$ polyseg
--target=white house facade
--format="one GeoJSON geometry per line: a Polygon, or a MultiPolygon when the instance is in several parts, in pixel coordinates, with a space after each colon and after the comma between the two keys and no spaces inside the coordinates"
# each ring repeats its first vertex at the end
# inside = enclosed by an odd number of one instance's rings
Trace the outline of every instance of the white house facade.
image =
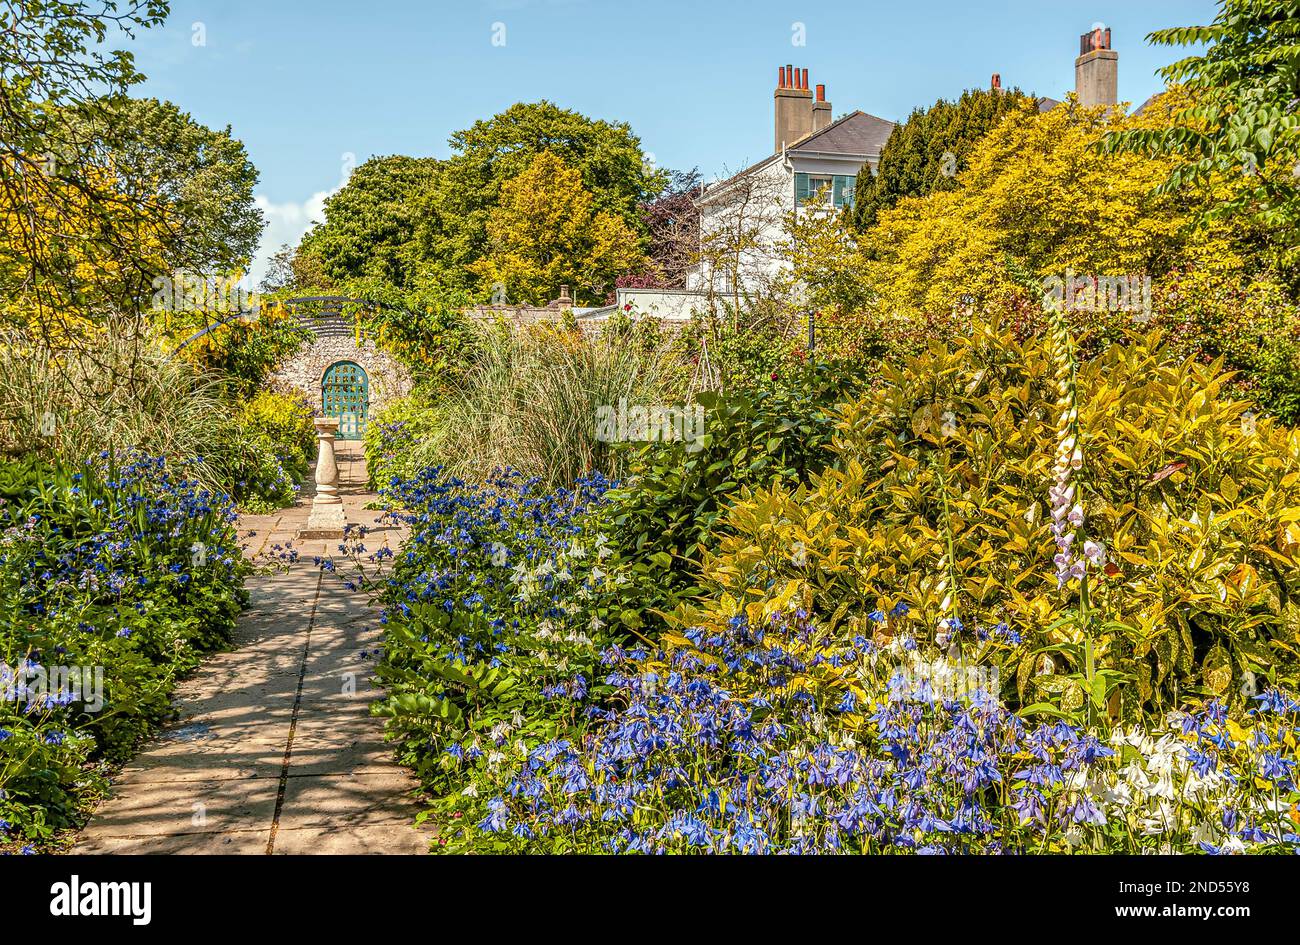
{"type": "Polygon", "coordinates": [[[809,87],[807,69],[779,68],[778,85],[774,93],[774,154],[707,189],[697,201],[701,214],[701,263],[688,279],[687,288],[698,294],[719,295],[760,291],[783,273],[781,246],[786,237],[786,221],[792,213],[829,212],[851,206],[858,176],[874,173],[894,123],[858,110],[833,121],[823,85],[817,85],[815,97],[809,87]]]}

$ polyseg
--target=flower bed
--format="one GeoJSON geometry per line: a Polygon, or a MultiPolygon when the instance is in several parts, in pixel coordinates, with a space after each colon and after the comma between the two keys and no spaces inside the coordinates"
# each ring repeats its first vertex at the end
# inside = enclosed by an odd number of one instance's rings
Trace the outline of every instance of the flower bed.
{"type": "Polygon", "coordinates": [[[866,640],[826,650],[816,645],[817,629],[804,622],[755,630],[739,619],[730,630],[669,653],[610,649],[605,658],[620,698],[609,709],[591,708],[592,727],[515,752],[508,762],[467,770],[469,787],[446,804],[469,825],[450,834],[455,848],[498,852],[983,853],[1300,852],[1295,815],[1295,742],[1300,703],[1282,693],[1270,692],[1238,723],[1216,701],[1148,728],[1118,728],[1107,735],[1062,723],[1028,724],[983,689],[944,699],[905,662],[906,643],[882,651],[866,640]],[[819,698],[818,666],[874,682],[865,700],[850,692],[833,703],[819,698]]]}
{"type": "Polygon", "coordinates": [[[133,454],[122,464],[106,454],[75,469],[32,463],[0,466],[0,700],[0,836],[7,840],[42,839],[75,822],[81,802],[100,788],[106,763],[127,757],[139,740],[170,712],[168,696],[176,676],[195,666],[202,653],[227,641],[240,607],[245,567],[237,546],[233,510],[227,498],[212,494],[160,459],[133,454]]]}
{"type": "MultiPolygon", "coordinates": [[[[1300,848],[1295,772],[1300,702],[1275,688],[1231,710],[1211,699],[1135,724],[1087,724],[1021,716],[1000,701],[998,688],[913,633],[924,630],[905,604],[870,617],[874,632],[849,636],[816,621],[779,587],[759,605],[722,623],[691,626],[688,609],[657,648],[610,638],[603,614],[620,598],[621,575],[604,573],[604,482],[548,493],[509,473],[478,489],[430,470],[390,490],[415,528],[382,586],[387,634],[381,673],[391,692],[385,706],[404,761],[415,767],[436,800],[428,813],[440,826],[440,849],[485,852],[1293,852],[1300,848]]],[[[990,633],[1018,646],[1015,631],[1000,626],[990,633]]]]}
{"type": "MultiPolygon", "coordinates": [[[[690,457],[666,451],[606,496],[603,479],[549,493],[509,473],[476,488],[428,469],[388,490],[414,529],[381,593],[389,632],[381,671],[402,756],[425,779],[443,847],[461,851],[772,852],[1294,852],[1300,842],[1295,682],[1300,499],[1296,436],[1227,397],[1220,368],[1176,361],[1152,339],[1137,338],[1080,367],[1067,326],[1057,318],[1048,337],[1021,342],[987,325],[950,349],[938,344],[901,366],[883,366],[873,387],[825,416],[815,468],[792,476],[748,457],[762,424],[735,410],[710,413],[709,443],[737,445],[706,468],[724,480],[699,498],[687,487],[690,457]],[[745,462],[756,478],[742,484],[729,467],[745,462]]],[[[786,441],[759,434],[769,456],[786,441]]]]}
{"type": "MultiPolygon", "coordinates": [[[[608,610],[600,592],[605,576],[599,565],[608,551],[590,529],[591,518],[602,505],[609,483],[598,475],[579,482],[573,490],[540,491],[537,481],[509,472],[498,474],[479,488],[432,468],[409,480],[396,480],[388,494],[413,529],[383,588],[386,649],[379,673],[390,693],[383,707],[403,758],[433,787],[443,786],[447,763],[441,749],[504,731],[543,739],[572,721],[573,709],[559,694],[588,693],[604,647],[612,640],[606,631],[608,610]]],[[[351,546],[354,553],[365,554],[364,538],[351,546]]]]}

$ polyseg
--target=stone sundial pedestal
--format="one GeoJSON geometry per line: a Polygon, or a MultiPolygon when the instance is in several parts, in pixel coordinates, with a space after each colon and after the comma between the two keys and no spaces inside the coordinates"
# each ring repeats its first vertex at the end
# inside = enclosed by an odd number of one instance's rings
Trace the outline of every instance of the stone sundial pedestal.
{"type": "Polygon", "coordinates": [[[340,422],[333,418],[314,418],[318,439],[318,456],[315,473],[316,492],[306,526],[299,533],[299,539],[330,539],[343,537],[346,524],[346,517],[338,486],[338,468],[334,448],[335,438],[340,422]]]}

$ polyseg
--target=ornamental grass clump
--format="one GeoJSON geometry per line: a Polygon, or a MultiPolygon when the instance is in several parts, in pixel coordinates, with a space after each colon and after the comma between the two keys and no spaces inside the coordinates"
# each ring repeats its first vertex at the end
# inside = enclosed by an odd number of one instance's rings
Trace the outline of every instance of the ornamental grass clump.
{"type": "Polygon", "coordinates": [[[466,479],[483,480],[497,468],[509,467],[542,479],[549,486],[565,486],[594,468],[612,476],[620,474],[622,458],[597,436],[597,409],[620,404],[666,405],[683,403],[684,375],[669,345],[644,334],[630,334],[609,329],[594,335],[543,323],[518,328],[501,325],[484,328],[461,386],[445,392],[437,404],[433,433],[414,449],[417,467],[439,465],[466,479]]]}

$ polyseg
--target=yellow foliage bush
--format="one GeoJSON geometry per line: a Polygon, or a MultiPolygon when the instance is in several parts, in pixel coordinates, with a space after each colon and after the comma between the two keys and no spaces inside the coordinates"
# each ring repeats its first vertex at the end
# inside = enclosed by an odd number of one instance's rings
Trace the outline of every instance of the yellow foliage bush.
{"type": "MultiPolygon", "coordinates": [[[[975,663],[998,666],[1005,694],[1024,704],[1050,702],[1069,712],[1083,703],[1083,624],[1060,619],[1081,605],[1076,583],[1058,587],[1047,499],[1057,441],[1056,367],[1046,340],[1017,341],[1008,329],[977,325],[970,337],[946,346],[939,342],[902,366],[883,365],[879,383],[864,398],[843,408],[835,441],[836,466],[794,490],[781,483],[742,496],[728,512],[717,546],[704,560],[703,601],[673,616],[679,627],[718,626],[746,609],[753,623],[773,610],[804,609],[834,637],[914,638],[921,646],[956,645],[975,663]],[[944,640],[943,621],[956,617],[965,629],[944,640]]],[[[1155,337],[1132,337],[1079,367],[1083,538],[1103,543],[1107,565],[1090,573],[1091,655],[1118,683],[1108,695],[1114,714],[1175,704],[1180,695],[1238,696],[1256,679],[1296,676],[1300,626],[1300,434],[1253,415],[1245,403],[1227,397],[1221,364],[1174,359],[1155,337]]]]}

